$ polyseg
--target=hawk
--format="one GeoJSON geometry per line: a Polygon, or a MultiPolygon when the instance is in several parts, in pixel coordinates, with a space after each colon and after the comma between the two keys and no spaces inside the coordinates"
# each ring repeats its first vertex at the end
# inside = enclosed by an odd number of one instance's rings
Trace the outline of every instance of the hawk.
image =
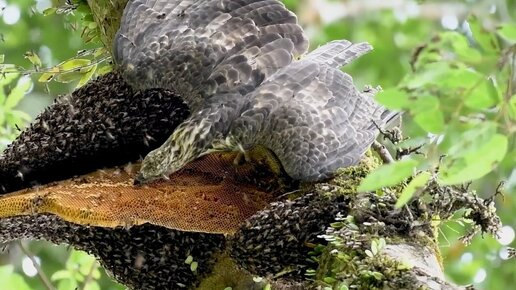
{"type": "Polygon", "coordinates": [[[329,177],[339,168],[355,164],[374,140],[378,132],[375,123],[381,126],[391,119],[391,114],[373,101],[374,90],[363,93],[356,89],[350,76],[339,68],[372,49],[368,43],[353,44],[345,40],[331,42],[306,55],[308,41],[294,14],[277,0],[130,0],[124,10],[120,28],[115,38],[114,47],[115,60],[128,83],[138,89],[160,88],[169,90],[180,96],[192,111],[190,117],[179,125],[165,143],[145,157],[135,183],[145,183],[168,176],[199,156],[215,151],[239,151],[243,153],[259,144],[274,153],[289,176],[302,181],[315,181],[329,177]]]}

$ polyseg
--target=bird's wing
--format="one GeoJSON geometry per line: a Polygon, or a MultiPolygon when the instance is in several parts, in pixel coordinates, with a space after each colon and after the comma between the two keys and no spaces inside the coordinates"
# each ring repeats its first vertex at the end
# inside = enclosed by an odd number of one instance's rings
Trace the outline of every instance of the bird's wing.
{"type": "Polygon", "coordinates": [[[351,77],[338,68],[372,49],[368,43],[351,44],[347,41],[335,41],[317,49],[301,60],[293,63],[277,72],[247,97],[251,100],[249,106],[235,123],[230,134],[245,141],[247,145],[260,143],[270,148],[279,158],[287,172],[294,178],[304,180],[316,180],[328,177],[338,168],[352,165],[357,162],[376,137],[377,131],[373,125],[374,121],[381,126],[384,122],[385,110],[373,100],[371,95],[357,90],[351,77]]]}
{"type": "Polygon", "coordinates": [[[295,56],[303,54],[307,49],[308,41],[294,14],[288,10],[278,0],[171,0],[130,0],[124,11],[120,28],[114,42],[114,58],[130,84],[140,88],[158,87],[172,90],[181,95],[193,110],[202,105],[206,96],[235,90],[244,93],[252,90],[266,78],[279,69],[289,64],[295,56]]]}

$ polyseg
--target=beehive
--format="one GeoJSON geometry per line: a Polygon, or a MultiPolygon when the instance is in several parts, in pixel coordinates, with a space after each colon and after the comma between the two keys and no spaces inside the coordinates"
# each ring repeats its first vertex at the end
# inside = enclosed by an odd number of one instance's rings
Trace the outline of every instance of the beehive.
{"type": "Polygon", "coordinates": [[[141,187],[133,185],[133,179],[139,168],[139,164],[129,164],[125,166],[96,171],[92,173],[66,180],[15,192],[0,198],[0,218],[41,213],[52,213],[67,221],[85,225],[108,227],[129,226],[147,223],[178,230],[196,232],[230,234],[236,231],[240,223],[272,202],[282,191],[278,177],[270,171],[268,166],[259,162],[245,163],[236,167],[233,163],[237,153],[216,153],[204,156],[193,162],[180,171],[170,176],[170,180],[155,182],[141,187]]]}

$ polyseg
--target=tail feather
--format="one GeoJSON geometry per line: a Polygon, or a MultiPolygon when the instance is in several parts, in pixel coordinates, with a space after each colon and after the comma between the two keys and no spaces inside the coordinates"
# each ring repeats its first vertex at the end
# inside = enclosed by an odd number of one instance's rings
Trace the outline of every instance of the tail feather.
{"type": "Polygon", "coordinates": [[[308,54],[307,58],[316,62],[320,64],[325,64],[333,68],[339,68],[343,66],[348,64],[361,56],[369,52],[373,49],[371,45],[367,42],[357,43],[352,43],[347,40],[337,40],[328,43],[316,49],[308,54]]]}

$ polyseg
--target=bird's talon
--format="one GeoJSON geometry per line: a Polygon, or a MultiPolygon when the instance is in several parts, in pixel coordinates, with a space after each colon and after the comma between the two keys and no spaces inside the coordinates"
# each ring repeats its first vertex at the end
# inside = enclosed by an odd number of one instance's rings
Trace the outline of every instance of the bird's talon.
{"type": "Polygon", "coordinates": [[[144,183],[144,179],[142,174],[140,173],[134,178],[133,185],[138,186],[142,186],[144,183]]]}
{"type": "Polygon", "coordinates": [[[245,154],[241,152],[238,152],[234,160],[233,161],[234,166],[239,166],[243,164],[244,162],[242,161],[246,158],[242,158],[245,157],[245,154]]]}
{"type": "Polygon", "coordinates": [[[253,160],[252,159],[248,151],[244,151],[243,154],[244,158],[247,163],[249,163],[253,160]]]}

